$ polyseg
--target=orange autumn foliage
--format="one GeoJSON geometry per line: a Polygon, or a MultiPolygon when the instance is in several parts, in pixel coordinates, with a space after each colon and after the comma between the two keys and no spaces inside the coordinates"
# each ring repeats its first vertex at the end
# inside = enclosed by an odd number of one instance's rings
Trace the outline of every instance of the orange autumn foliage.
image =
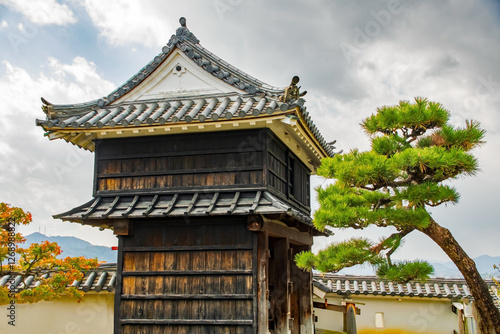
{"type": "MultiPolygon", "coordinates": [[[[56,242],[45,241],[39,244],[35,242],[26,248],[18,247],[26,240],[21,234],[15,231],[16,226],[29,224],[32,220],[32,215],[28,212],[5,203],[0,203],[0,261],[1,265],[0,270],[6,275],[21,276],[23,283],[28,276],[34,275],[37,281],[42,282],[38,286],[28,289],[18,289],[14,295],[15,303],[32,303],[40,301],[49,301],[63,296],[70,296],[81,302],[84,296],[84,292],[70,286],[75,280],[82,280],[85,272],[98,266],[98,259],[88,259],[84,257],[67,257],[63,259],[57,257],[63,252],[56,242]],[[14,255],[20,260],[14,262],[14,255]]],[[[12,298],[12,293],[9,297],[9,284],[0,288],[0,305],[9,303],[12,298]]]]}

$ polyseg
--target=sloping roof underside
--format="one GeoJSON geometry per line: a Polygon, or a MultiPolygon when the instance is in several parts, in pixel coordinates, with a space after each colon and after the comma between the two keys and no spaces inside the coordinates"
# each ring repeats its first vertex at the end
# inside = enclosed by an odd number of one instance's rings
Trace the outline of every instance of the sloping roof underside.
{"type": "Polygon", "coordinates": [[[238,215],[261,214],[265,215],[280,214],[286,214],[308,225],[313,226],[311,218],[270,193],[266,191],[234,191],[230,192],[200,192],[181,194],[134,195],[126,196],[97,197],[83,205],[53,217],[74,222],[84,222],[88,223],[94,220],[129,218],[147,218],[182,217],[189,215],[189,217],[222,215],[238,215]]]}

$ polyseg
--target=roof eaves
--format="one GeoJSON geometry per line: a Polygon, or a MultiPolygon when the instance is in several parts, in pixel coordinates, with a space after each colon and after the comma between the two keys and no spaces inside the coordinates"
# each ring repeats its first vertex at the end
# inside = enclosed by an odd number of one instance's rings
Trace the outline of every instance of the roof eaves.
{"type": "Polygon", "coordinates": [[[299,107],[301,118],[307,127],[321,147],[325,150],[329,157],[334,157],[335,153],[332,146],[328,144],[322,135],[313,121],[310,115],[307,111],[307,108],[303,106],[299,105],[299,107]]]}
{"type": "MultiPolygon", "coordinates": [[[[96,226],[105,224],[105,219],[122,218],[156,218],[184,216],[186,203],[190,205],[189,216],[243,215],[254,214],[269,215],[284,214],[316,230],[309,215],[305,212],[293,207],[267,191],[263,190],[243,191],[219,191],[215,190],[211,192],[203,192],[200,196],[198,191],[181,194],[170,193],[117,195],[104,197],[96,197],[86,203],[68,211],[52,217],[72,222],[89,224],[96,226]]],[[[326,232],[316,231],[321,235],[327,235],[326,232]]]]}

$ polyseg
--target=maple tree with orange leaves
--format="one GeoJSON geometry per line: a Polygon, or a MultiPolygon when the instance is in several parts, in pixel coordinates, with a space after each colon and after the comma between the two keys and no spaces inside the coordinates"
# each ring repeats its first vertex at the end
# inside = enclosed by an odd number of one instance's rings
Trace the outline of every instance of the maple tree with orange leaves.
{"type": "Polygon", "coordinates": [[[27,277],[32,276],[42,284],[28,289],[18,286],[14,293],[9,290],[10,284],[0,287],[0,305],[9,304],[14,294],[15,303],[32,303],[40,301],[49,301],[64,296],[74,297],[79,303],[83,298],[85,293],[70,286],[74,281],[82,280],[85,272],[98,266],[98,259],[88,259],[84,257],[67,257],[63,259],[57,257],[63,252],[56,242],[45,241],[39,244],[35,242],[26,248],[20,247],[26,240],[21,233],[15,231],[17,226],[32,223],[32,217],[31,213],[5,203],[0,203],[0,270],[3,275],[21,276],[23,283],[27,277]]]}

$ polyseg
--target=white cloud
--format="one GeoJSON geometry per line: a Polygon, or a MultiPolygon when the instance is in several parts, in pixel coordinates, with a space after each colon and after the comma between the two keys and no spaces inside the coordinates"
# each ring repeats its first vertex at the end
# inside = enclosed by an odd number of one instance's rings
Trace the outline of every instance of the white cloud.
{"type": "Polygon", "coordinates": [[[0,28],[7,28],[9,25],[7,21],[3,20],[2,21],[0,24],[0,28]]]}
{"type": "MultiPolygon", "coordinates": [[[[47,227],[47,234],[69,234],[87,231],[87,228],[54,220],[51,215],[66,211],[91,199],[93,154],[68,144],[61,140],[50,141],[44,136],[41,128],[35,126],[35,118],[43,119],[45,116],[41,109],[41,95],[54,104],[82,102],[96,99],[102,94],[113,90],[115,85],[98,75],[95,64],[77,56],[70,64],[65,64],[54,58],[49,59],[48,66],[45,71],[35,76],[7,61],[3,61],[1,65],[4,74],[0,75],[0,92],[2,90],[0,114],[2,121],[0,125],[0,170],[5,171],[0,177],[0,187],[2,191],[0,200],[25,209],[33,213],[34,219],[32,226],[24,227],[22,233],[30,233],[38,230],[39,226],[47,227]]],[[[99,237],[107,236],[110,241],[108,233],[99,233],[99,237]]],[[[98,243],[106,243],[103,239],[98,243]]],[[[85,233],[79,233],[85,238],[85,233]]]]}
{"type": "Polygon", "coordinates": [[[54,103],[66,103],[83,102],[87,100],[92,100],[100,97],[104,94],[110,93],[114,88],[114,84],[104,79],[97,73],[95,64],[82,57],[75,57],[71,64],[61,64],[56,58],[49,58],[49,63],[50,73],[55,76],[47,79],[53,83],[51,91],[45,97],[54,103]]]}
{"type": "Polygon", "coordinates": [[[159,15],[154,2],[135,0],[111,0],[107,1],[95,0],[85,0],[85,8],[92,20],[95,26],[100,30],[100,34],[109,44],[117,46],[133,43],[139,43],[148,46],[160,46],[166,44],[171,33],[175,31],[173,26],[163,15],[159,15]]]}
{"type": "Polygon", "coordinates": [[[2,0],[3,3],[12,9],[22,14],[34,24],[45,25],[49,25],[53,24],[58,25],[66,25],[76,22],[76,17],[69,7],[65,4],[61,4],[54,0],[39,0],[35,1],[17,0],[2,0]]]}

